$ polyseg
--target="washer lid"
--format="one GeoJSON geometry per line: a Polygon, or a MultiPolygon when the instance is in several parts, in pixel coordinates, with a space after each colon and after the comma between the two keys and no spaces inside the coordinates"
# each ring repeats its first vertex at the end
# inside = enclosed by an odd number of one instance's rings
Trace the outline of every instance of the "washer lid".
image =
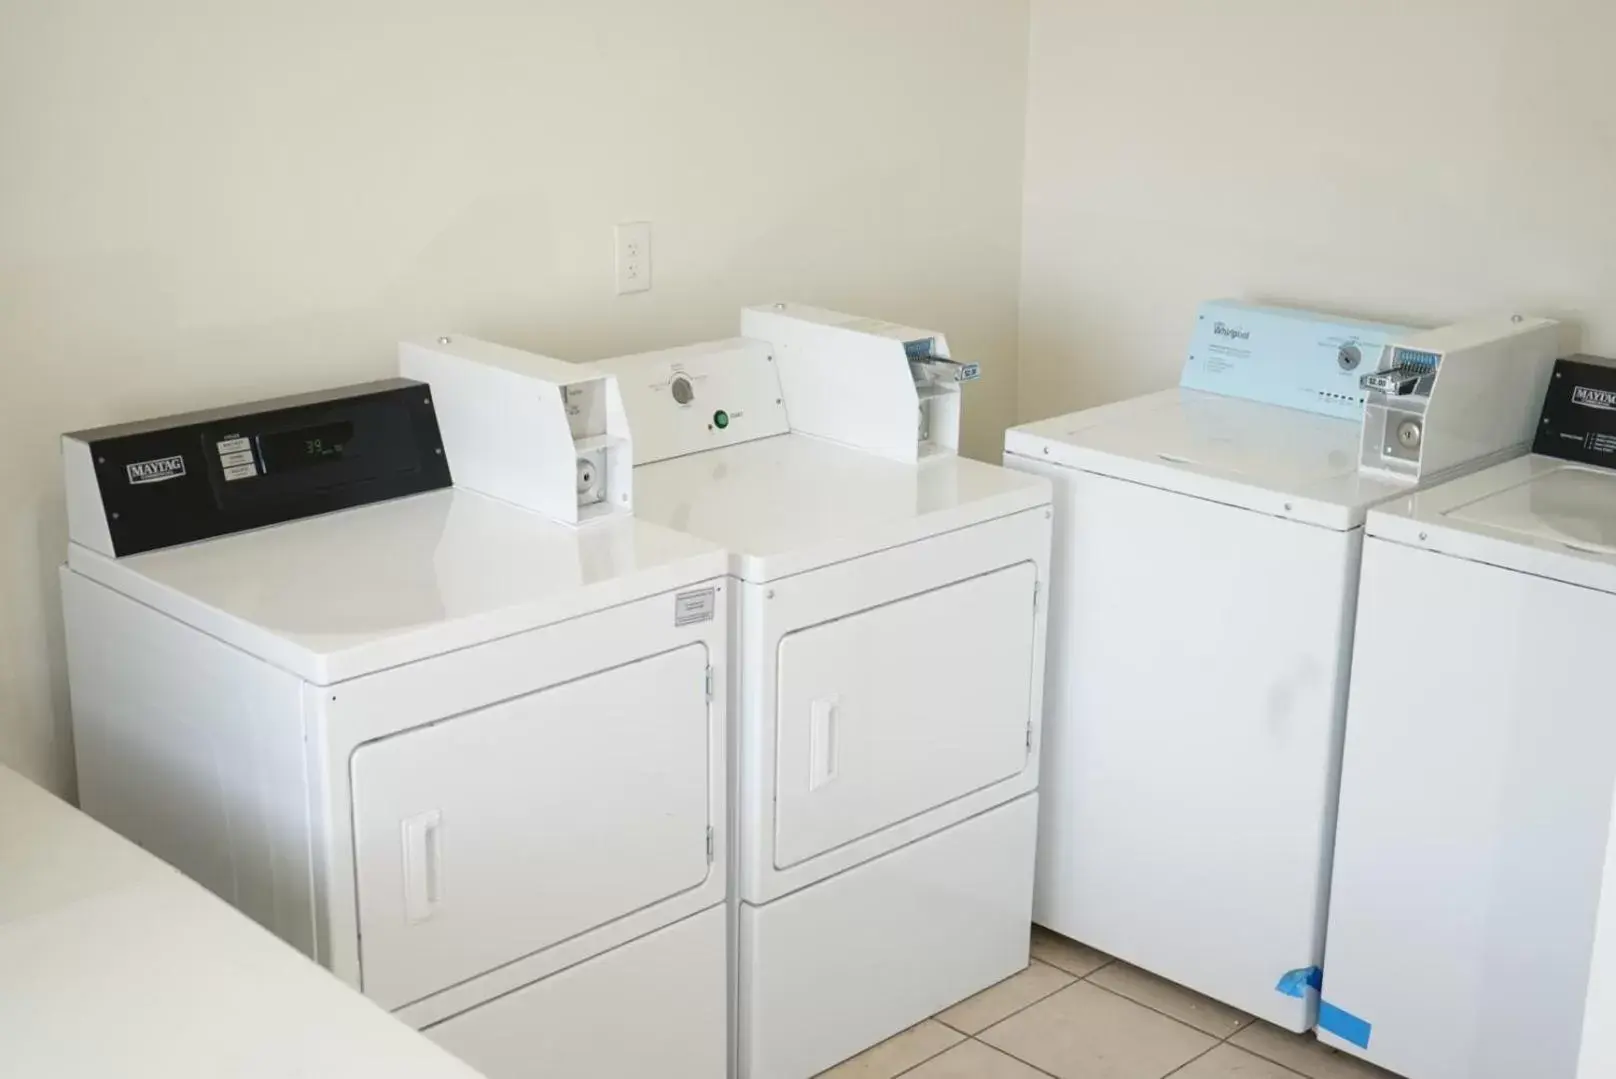
{"type": "Polygon", "coordinates": [[[1554,542],[1572,549],[1603,556],[1616,556],[1616,474],[1583,466],[1565,464],[1528,481],[1455,510],[1451,515],[1454,519],[1473,522],[1493,529],[1518,533],[1533,540],[1554,542]]]}
{"type": "Polygon", "coordinates": [[[786,434],[639,466],[635,471],[636,514],[642,519],[703,538],[731,550],[733,572],[747,581],[772,580],[1052,503],[1051,485],[1043,478],[951,455],[914,464],[899,462],[806,435],[786,434]]]}
{"type": "Polygon", "coordinates": [[[1406,544],[1616,593],[1616,472],[1540,455],[1530,454],[1378,507],[1369,517],[1368,533],[1406,544]]]}
{"type": "Polygon", "coordinates": [[[709,543],[625,517],[571,527],[470,491],[450,489],[116,560],[70,544],[69,568],[317,684],[328,684],[429,657],[724,575],[724,552],[709,543]]]}
{"type": "Polygon", "coordinates": [[[1041,460],[1337,530],[1349,530],[1362,522],[1369,505],[1404,493],[1406,487],[1358,473],[1360,423],[1286,407],[1177,388],[1012,429],[1006,436],[1006,453],[1033,460],[1041,460]]]}

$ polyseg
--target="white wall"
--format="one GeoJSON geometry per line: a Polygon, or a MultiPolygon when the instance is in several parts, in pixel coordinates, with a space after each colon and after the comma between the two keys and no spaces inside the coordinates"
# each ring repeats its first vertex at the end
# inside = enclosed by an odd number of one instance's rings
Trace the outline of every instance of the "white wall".
{"type": "Polygon", "coordinates": [[[1026,420],[1167,386],[1176,380],[1197,301],[1223,296],[1281,300],[1362,314],[1434,322],[1500,307],[1579,319],[1588,350],[1616,355],[1616,98],[1611,75],[1616,38],[1616,5],[1604,0],[1129,0],[1033,0],[1021,318],[1020,412],[1026,420]]]}
{"type": "Polygon", "coordinates": [[[445,3],[284,0],[278,4],[0,0],[0,761],[67,791],[72,769],[55,568],[65,546],[55,435],[65,430],[389,374],[396,338],[450,327],[576,360],[735,333],[740,304],[787,297],[946,330],[958,356],[984,361],[985,381],[969,388],[967,450],[992,458],[1015,405],[1016,306],[1027,29],[1026,3],[1001,0],[590,0],[445,3]],[[611,224],[643,218],[654,222],[654,292],[613,297],[611,224]]]}

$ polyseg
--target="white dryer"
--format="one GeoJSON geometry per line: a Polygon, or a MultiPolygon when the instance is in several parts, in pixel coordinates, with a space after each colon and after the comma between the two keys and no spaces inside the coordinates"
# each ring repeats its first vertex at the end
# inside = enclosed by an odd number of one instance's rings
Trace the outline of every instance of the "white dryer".
{"type": "MultiPolygon", "coordinates": [[[[578,528],[448,483],[465,403],[461,385],[390,382],[65,436],[71,544],[62,576],[80,793],[86,810],[208,887],[493,1079],[560,1076],[712,1078],[726,1068],[726,557],[716,546],[615,513],[578,528]]],[[[563,503],[584,512],[580,462],[609,459],[614,432],[568,423],[565,404],[599,402],[574,414],[608,424],[611,380],[531,356],[541,373],[484,408],[487,425],[521,424],[536,457],[560,456],[563,503]]],[[[478,350],[447,339],[416,354],[478,350]]]]}
{"type": "Polygon", "coordinates": [[[960,385],[975,369],[951,360],[941,334],[783,303],[743,312],[744,337],[600,362],[618,376],[634,436],[636,507],[643,518],[727,547],[737,622],[734,696],[738,740],[739,1074],[750,1079],[804,1079],[1024,967],[1028,959],[1045,614],[1040,601],[1051,536],[1050,487],[1045,481],[956,456],[960,385]]]}
{"type": "Polygon", "coordinates": [[[1330,911],[1321,1038],[1414,1079],[1571,1079],[1576,1075],[1598,908],[1616,898],[1602,893],[1616,769],[1616,712],[1605,678],[1616,626],[1616,371],[1608,361],[1577,357],[1556,364],[1533,454],[1428,490],[1370,513],[1364,552],[1330,911]]]}
{"type": "Polygon", "coordinates": [[[1362,526],[1368,506],[1406,491],[1421,476],[1461,466],[1466,456],[1521,452],[1536,415],[1530,401],[1553,359],[1555,325],[1542,320],[1482,324],[1425,332],[1279,309],[1214,302],[1199,312],[1182,387],[1017,428],[1006,434],[1006,464],[1055,481],[1056,523],[1035,921],[1293,1031],[1314,1023],[1362,526]],[[1360,383],[1395,381],[1407,354],[1420,372],[1399,394],[1365,393],[1360,383]],[[1482,415],[1498,418],[1495,443],[1470,437],[1469,424],[1482,415]]]}

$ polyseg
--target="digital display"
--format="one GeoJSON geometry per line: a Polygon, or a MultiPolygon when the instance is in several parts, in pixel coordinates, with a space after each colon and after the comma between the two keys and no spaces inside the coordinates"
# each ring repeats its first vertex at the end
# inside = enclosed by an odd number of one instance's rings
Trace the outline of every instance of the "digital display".
{"type": "Polygon", "coordinates": [[[353,436],[354,426],[352,422],[344,421],[261,434],[256,438],[265,473],[272,473],[304,468],[324,462],[342,459],[353,436]]]}

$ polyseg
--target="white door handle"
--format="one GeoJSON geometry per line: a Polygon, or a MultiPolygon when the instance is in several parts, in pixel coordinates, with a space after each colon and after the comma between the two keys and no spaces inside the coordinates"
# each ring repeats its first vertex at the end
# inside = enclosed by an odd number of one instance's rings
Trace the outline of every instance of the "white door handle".
{"type": "Polygon", "coordinates": [[[810,770],[808,786],[811,791],[834,779],[837,771],[837,736],[838,702],[836,697],[816,699],[810,705],[810,770]]]}
{"type": "Polygon", "coordinates": [[[405,914],[409,923],[419,923],[432,917],[439,909],[442,899],[441,864],[441,810],[432,810],[402,821],[405,914]]]}

